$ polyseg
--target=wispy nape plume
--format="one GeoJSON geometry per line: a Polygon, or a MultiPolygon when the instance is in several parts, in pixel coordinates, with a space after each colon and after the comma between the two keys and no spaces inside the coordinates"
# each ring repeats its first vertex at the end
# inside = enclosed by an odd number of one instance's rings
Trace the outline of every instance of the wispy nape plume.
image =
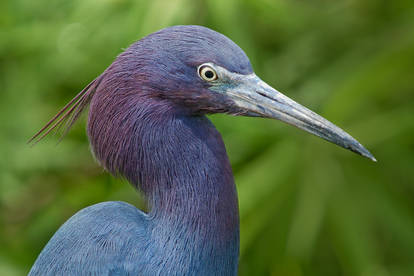
{"type": "Polygon", "coordinates": [[[33,146],[39,142],[51,132],[54,130],[58,130],[64,126],[64,130],[60,139],[61,139],[65,136],[82,113],[88,105],[94,93],[102,78],[102,74],[91,82],[67,104],[33,136],[29,139],[27,143],[33,146]]]}

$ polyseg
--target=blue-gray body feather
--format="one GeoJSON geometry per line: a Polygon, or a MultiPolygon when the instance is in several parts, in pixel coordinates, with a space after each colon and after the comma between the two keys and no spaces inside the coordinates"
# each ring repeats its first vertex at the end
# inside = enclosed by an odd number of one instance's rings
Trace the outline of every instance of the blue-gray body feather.
{"type": "Polygon", "coordinates": [[[212,247],[210,251],[211,256],[203,259],[194,250],[195,237],[186,235],[183,230],[182,235],[171,235],[171,239],[175,239],[176,250],[170,250],[168,244],[163,243],[163,239],[158,239],[156,234],[152,239],[150,232],[156,230],[151,227],[150,217],[128,203],[122,202],[103,202],[84,209],[80,211],[63,224],[60,229],[56,232],[39,256],[28,275],[96,275],[109,276],[144,275],[235,275],[237,271],[237,263],[228,263],[226,256],[218,256],[212,247]],[[219,258],[214,258],[215,254],[219,258]]]}
{"type": "Polygon", "coordinates": [[[146,237],[148,222],[148,217],[138,209],[129,204],[122,202],[104,202],[86,208],[80,211],[67,221],[54,235],[42,252],[31,270],[30,275],[139,275],[150,274],[143,271],[144,265],[139,265],[139,262],[145,260],[146,248],[146,237]]]}

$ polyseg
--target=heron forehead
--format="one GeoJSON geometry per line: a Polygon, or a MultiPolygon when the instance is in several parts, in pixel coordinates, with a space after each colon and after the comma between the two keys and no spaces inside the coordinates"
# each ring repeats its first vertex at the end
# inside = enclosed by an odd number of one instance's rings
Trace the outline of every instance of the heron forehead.
{"type": "Polygon", "coordinates": [[[161,48],[165,54],[186,64],[192,66],[196,66],[203,63],[210,62],[227,69],[228,71],[245,75],[253,72],[250,62],[247,56],[241,48],[231,40],[225,36],[206,27],[191,25],[193,26],[175,26],[166,28],[159,31],[148,36],[144,39],[151,43],[156,44],[159,49],[161,48]]]}

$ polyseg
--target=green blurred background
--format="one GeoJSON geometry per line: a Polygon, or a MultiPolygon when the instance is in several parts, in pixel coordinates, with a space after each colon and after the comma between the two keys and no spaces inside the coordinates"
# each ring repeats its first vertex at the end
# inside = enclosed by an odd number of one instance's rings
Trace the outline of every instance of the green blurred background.
{"type": "Polygon", "coordinates": [[[163,27],[179,24],[198,24],[210,27],[230,37],[246,51],[258,75],[285,94],[329,119],[353,135],[373,153],[379,161],[375,163],[282,123],[270,120],[216,115],[210,117],[223,135],[234,170],[240,199],[241,225],[241,242],[240,275],[414,275],[414,0],[312,0],[225,0],[194,1],[188,0],[163,1],[93,0],[7,0],[0,3],[0,275],[24,275],[51,236],[65,220],[82,208],[101,201],[122,200],[142,207],[142,200],[130,185],[111,176],[95,163],[89,151],[85,130],[85,115],[57,147],[58,137],[51,137],[31,148],[25,143],[42,125],[87,84],[104,70],[123,49],[136,40],[163,27]]]}

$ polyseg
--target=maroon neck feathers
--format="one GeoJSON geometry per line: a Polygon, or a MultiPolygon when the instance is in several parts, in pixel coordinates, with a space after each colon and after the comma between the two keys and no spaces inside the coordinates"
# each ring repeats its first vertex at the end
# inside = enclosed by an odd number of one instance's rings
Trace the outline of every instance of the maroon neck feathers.
{"type": "Polygon", "coordinates": [[[104,85],[100,85],[92,98],[89,115],[88,133],[94,154],[99,161],[107,170],[116,175],[122,175],[141,190],[147,198],[150,205],[150,216],[163,217],[180,220],[187,218],[208,225],[212,220],[217,224],[215,230],[225,232],[238,230],[238,216],[237,197],[232,173],[223,142],[219,133],[205,116],[191,116],[169,101],[148,96],[145,92],[114,87],[103,79],[104,85]]]}

